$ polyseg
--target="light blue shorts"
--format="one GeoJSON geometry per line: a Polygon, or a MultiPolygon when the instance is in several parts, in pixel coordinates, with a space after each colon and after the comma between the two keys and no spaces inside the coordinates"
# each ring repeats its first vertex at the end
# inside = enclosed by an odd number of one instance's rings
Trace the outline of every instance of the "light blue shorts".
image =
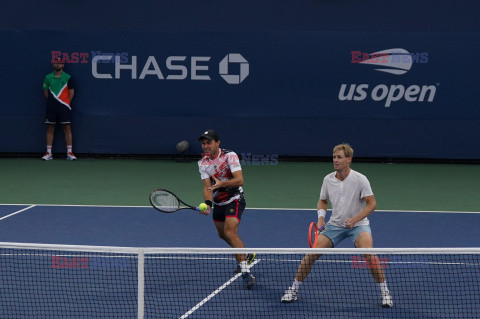
{"type": "Polygon", "coordinates": [[[367,232],[371,235],[371,230],[370,226],[366,225],[361,226],[357,226],[351,229],[344,227],[338,227],[331,224],[327,223],[325,229],[320,234],[327,236],[332,242],[334,247],[336,246],[347,237],[350,238],[354,245],[358,236],[363,232],[367,232]]]}

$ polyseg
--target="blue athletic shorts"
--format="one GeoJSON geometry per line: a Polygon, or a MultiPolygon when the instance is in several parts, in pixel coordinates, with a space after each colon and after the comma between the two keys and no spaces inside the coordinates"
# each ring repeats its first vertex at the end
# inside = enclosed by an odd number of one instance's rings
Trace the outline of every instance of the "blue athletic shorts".
{"type": "Polygon", "coordinates": [[[357,226],[351,229],[344,227],[338,227],[331,224],[327,223],[325,228],[320,234],[327,236],[332,242],[334,247],[336,246],[347,237],[350,238],[354,245],[358,236],[363,232],[367,232],[371,235],[371,230],[370,226],[366,225],[362,226],[357,226]]]}

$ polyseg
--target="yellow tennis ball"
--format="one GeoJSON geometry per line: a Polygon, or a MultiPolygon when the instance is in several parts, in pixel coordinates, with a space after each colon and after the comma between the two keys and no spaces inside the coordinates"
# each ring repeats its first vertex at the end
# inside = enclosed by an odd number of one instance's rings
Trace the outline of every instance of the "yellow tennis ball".
{"type": "Polygon", "coordinates": [[[199,205],[199,209],[202,211],[206,211],[208,207],[207,206],[205,203],[202,203],[199,205]]]}

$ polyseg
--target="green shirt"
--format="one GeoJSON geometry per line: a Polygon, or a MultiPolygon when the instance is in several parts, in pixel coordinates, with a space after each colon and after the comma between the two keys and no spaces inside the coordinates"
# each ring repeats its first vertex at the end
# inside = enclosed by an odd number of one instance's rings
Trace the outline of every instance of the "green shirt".
{"type": "Polygon", "coordinates": [[[55,103],[55,101],[64,105],[71,109],[70,104],[70,97],[69,90],[73,89],[73,82],[70,75],[68,73],[64,72],[61,73],[60,77],[57,77],[54,72],[47,74],[44,80],[43,85],[43,90],[49,90],[50,94],[49,95],[49,99],[51,103],[55,103]]]}

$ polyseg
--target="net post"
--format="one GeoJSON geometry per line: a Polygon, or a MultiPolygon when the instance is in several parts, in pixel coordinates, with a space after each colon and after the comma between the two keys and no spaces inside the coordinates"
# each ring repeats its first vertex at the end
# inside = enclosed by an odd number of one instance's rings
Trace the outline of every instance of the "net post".
{"type": "Polygon", "coordinates": [[[144,298],[145,278],[145,274],[144,263],[145,253],[143,249],[139,249],[137,254],[138,280],[138,287],[137,314],[137,318],[139,319],[143,319],[144,317],[144,309],[145,303],[144,298]]]}

